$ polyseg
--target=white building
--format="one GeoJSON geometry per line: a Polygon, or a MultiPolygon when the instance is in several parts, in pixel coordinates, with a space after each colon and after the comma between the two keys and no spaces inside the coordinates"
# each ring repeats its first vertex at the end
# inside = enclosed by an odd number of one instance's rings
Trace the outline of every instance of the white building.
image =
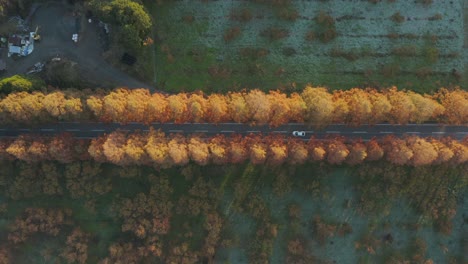
{"type": "Polygon", "coordinates": [[[8,39],[8,58],[12,55],[16,54],[20,56],[26,56],[30,54],[31,54],[34,49],[34,36],[35,32],[30,32],[29,35],[24,35],[15,34],[11,35],[8,39]]]}

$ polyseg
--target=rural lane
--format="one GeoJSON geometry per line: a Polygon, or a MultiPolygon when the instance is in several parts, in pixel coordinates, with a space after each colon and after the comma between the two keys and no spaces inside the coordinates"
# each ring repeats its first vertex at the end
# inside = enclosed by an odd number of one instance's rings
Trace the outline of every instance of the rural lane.
{"type": "Polygon", "coordinates": [[[272,128],[267,125],[251,126],[246,124],[232,123],[222,123],[218,124],[202,123],[186,123],[182,124],[166,123],[154,123],[147,125],[140,123],[130,123],[126,124],[114,123],[84,122],[62,122],[54,124],[44,125],[37,127],[26,126],[20,127],[4,127],[0,128],[0,138],[5,137],[16,137],[22,134],[31,134],[49,136],[66,132],[71,133],[78,138],[94,138],[118,130],[128,132],[140,131],[143,132],[148,132],[151,127],[157,130],[160,130],[167,134],[175,133],[186,134],[203,134],[207,136],[213,136],[219,134],[229,135],[234,134],[248,135],[249,134],[279,134],[287,136],[292,136],[292,131],[305,131],[305,136],[300,138],[307,140],[314,135],[317,138],[325,138],[329,136],[343,136],[347,138],[360,138],[366,141],[375,137],[379,138],[388,135],[394,135],[400,137],[407,135],[414,135],[422,137],[445,137],[449,136],[456,139],[461,140],[468,136],[468,126],[461,126],[434,124],[427,123],[421,124],[396,125],[388,124],[379,124],[371,126],[365,125],[357,127],[352,127],[342,124],[330,125],[320,130],[312,128],[302,123],[291,123],[277,127],[272,128]]]}

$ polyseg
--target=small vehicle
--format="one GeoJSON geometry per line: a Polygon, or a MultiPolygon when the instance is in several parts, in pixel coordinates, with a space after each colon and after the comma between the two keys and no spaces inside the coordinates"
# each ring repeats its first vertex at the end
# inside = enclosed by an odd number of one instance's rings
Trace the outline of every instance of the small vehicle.
{"type": "Polygon", "coordinates": [[[32,67],[29,67],[27,72],[26,73],[27,75],[40,72],[44,69],[45,63],[39,62],[35,63],[32,67]]]}
{"type": "Polygon", "coordinates": [[[294,131],[293,130],[292,135],[298,137],[303,137],[305,136],[305,132],[303,131],[294,131]]]}

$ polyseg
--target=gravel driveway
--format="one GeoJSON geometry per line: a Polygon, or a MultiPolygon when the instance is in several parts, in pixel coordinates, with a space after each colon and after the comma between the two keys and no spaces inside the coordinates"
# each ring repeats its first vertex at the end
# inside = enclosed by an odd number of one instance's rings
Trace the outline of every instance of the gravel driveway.
{"type": "Polygon", "coordinates": [[[36,44],[33,53],[28,56],[13,60],[12,58],[6,58],[8,69],[5,76],[25,73],[29,67],[40,61],[45,62],[58,55],[63,58],[66,58],[77,63],[83,75],[82,78],[88,82],[95,83],[99,86],[114,86],[134,88],[147,88],[154,91],[154,87],[139,81],[123,72],[115,68],[106,62],[101,55],[102,51],[101,44],[99,38],[99,30],[101,30],[95,22],[89,24],[83,14],[82,18],[80,39],[78,43],[72,42],[72,34],[75,33],[75,22],[77,18],[72,13],[72,7],[58,2],[52,2],[40,6],[33,17],[31,23],[31,29],[34,30],[36,26],[40,27],[39,33],[42,39],[41,42],[36,44]]]}

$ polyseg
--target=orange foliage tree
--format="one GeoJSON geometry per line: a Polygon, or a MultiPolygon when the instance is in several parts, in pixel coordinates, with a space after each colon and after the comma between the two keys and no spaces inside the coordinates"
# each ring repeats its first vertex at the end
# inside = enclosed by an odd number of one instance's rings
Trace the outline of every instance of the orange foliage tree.
{"type": "Polygon", "coordinates": [[[307,147],[302,140],[297,139],[293,139],[288,141],[288,151],[289,151],[288,155],[289,161],[292,164],[304,164],[308,159],[308,155],[309,155],[307,147]]]}
{"type": "Polygon", "coordinates": [[[125,151],[124,147],[126,143],[126,134],[123,132],[118,131],[111,133],[107,136],[106,141],[102,144],[103,153],[106,157],[107,160],[115,164],[120,165],[125,165],[129,164],[129,160],[125,157],[125,151]]]}
{"type": "Polygon", "coordinates": [[[147,111],[151,96],[147,89],[134,89],[129,92],[127,99],[126,97],[127,103],[126,108],[127,114],[127,118],[129,121],[147,123],[150,118],[147,111]]]}
{"type": "Polygon", "coordinates": [[[247,141],[246,139],[239,135],[230,138],[229,143],[229,155],[231,159],[230,162],[234,164],[243,162],[248,159],[247,141]]]}
{"type": "Polygon", "coordinates": [[[158,131],[151,129],[148,135],[147,142],[145,146],[145,150],[152,162],[159,165],[163,167],[169,167],[172,163],[169,153],[168,139],[165,136],[163,132],[158,131]]]}
{"type": "Polygon", "coordinates": [[[264,124],[269,123],[270,119],[271,111],[271,104],[269,99],[267,95],[260,90],[254,89],[245,94],[244,97],[247,107],[250,112],[249,116],[251,117],[251,121],[254,124],[264,124]]]}
{"type": "Polygon", "coordinates": [[[208,95],[207,104],[208,104],[207,108],[206,119],[208,122],[215,123],[225,122],[230,120],[230,116],[229,112],[228,103],[226,97],[222,95],[218,94],[213,94],[209,96],[208,95]]]}
{"type": "Polygon", "coordinates": [[[288,149],[286,141],[285,143],[285,138],[281,136],[268,136],[265,140],[268,146],[268,152],[267,159],[268,163],[275,166],[277,165],[281,165],[287,160],[288,156],[288,149]]]}
{"type": "Polygon", "coordinates": [[[372,90],[368,90],[369,101],[370,100],[372,104],[372,114],[370,117],[369,123],[371,124],[375,124],[389,120],[390,114],[393,107],[388,98],[386,94],[378,92],[374,89],[370,89],[372,90]]]}
{"type": "Polygon", "coordinates": [[[198,164],[201,165],[207,165],[210,161],[210,157],[209,144],[204,141],[204,140],[197,136],[192,136],[188,141],[188,149],[190,158],[198,164]]]}
{"type": "Polygon", "coordinates": [[[146,108],[146,113],[148,118],[147,122],[149,123],[154,122],[158,122],[163,123],[167,122],[172,119],[171,118],[170,111],[168,104],[168,102],[163,94],[155,93],[148,99],[148,102],[146,108]]]}
{"type": "Polygon", "coordinates": [[[373,111],[373,105],[368,92],[364,90],[355,88],[350,90],[339,92],[346,102],[348,107],[347,111],[347,115],[344,121],[353,125],[360,125],[364,123],[368,123],[372,119],[373,111]]]}
{"type": "Polygon", "coordinates": [[[289,101],[286,94],[275,91],[271,91],[267,96],[269,102],[270,108],[270,125],[274,127],[274,126],[278,126],[282,124],[288,123],[292,118],[292,113],[291,108],[292,104],[289,101]]]}
{"type": "Polygon", "coordinates": [[[308,143],[308,151],[311,161],[321,161],[325,159],[326,155],[326,147],[324,146],[324,142],[311,138],[308,143]]]}
{"type": "Polygon", "coordinates": [[[178,94],[172,95],[167,97],[167,100],[169,112],[167,114],[171,113],[172,119],[175,123],[181,123],[188,122],[189,120],[189,110],[187,106],[188,99],[187,94],[183,93],[178,94]]]}
{"type": "Polygon", "coordinates": [[[191,116],[188,120],[192,122],[198,123],[206,120],[208,103],[202,92],[198,92],[200,93],[195,93],[191,94],[188,100],[187,104],[188,112],[189,112],[191,116]]]}
{"type": "Polygon", "coordinates": [[[186,142],[186,138],[180,135],[175,135],[168,143],[168,153],[174,165],[179,166],[186,165],[189,161],[189,155],[186,142]]]}
{"type": "Polygon", "coordinates": [[[437,158],[438,154],[436,150],[433,145],[429,142],[422,138],[412,136],[406,139],[408,147],[412,150],[413,154],[411,161],[412,166],[419,166],[432,164],[437,158]]]}
{"type": "Polygon", "coordinates": [[[229,98],[228,107],[231,118],[234,122],[242,123],[246,123],[250,121],[251,120],[250,111],[250,110],[246,101],[244,97],[246,93],[229,93],[229,98]]]}
{"type": "Polygon", "coordinates": [[[145,147],[147,143],[147,136],[139,133],[135,133],[128,136],[125,146],[123,147],[125,154],[125,158],[128,159],[128,163],[138,165],[145,165],[150,163],[150,158],[146,152],[145,147]]]}
{"type": "Polygon", "coordinates": [[[332,122],[334,110],[333,96],[324,88],[313,88],[308,85],[301,94],[301,96],[304,101],[306,106],[304,120],[310,123],[321,125],[327,124],[332,122]]]}
{"type": "Polygon", "coordinates": [[[379,145],[378,141],[374,138],[367,142],[367,156],[366,160],[369,161],[376,161],[381,159],[384,155],[384,149],[379,145]]]}
{"type": "Polygon", "coordinates": [[[367,148],[365,144],[359,141],[355,141],[349,145],[349,154],[346,159],[346,163],[353,165],[361,164],[367,157],[367,148]]]}
{"type": "Polygon", "coordinates": [[[468,92],[463,90],[457,89],[453,91],[450,91],[444,88],[436,93],[434,97],[439,100],[444,108],[444,114],[443,112],[444,119],[441,119],[441,121],[456,124],[464,124],[468,123],[468,92]]]}
{"type": "Polygon", "coordinates": [[[350,152],[347,147],[343,142],[343,138],[338,138],[338,137],[334,139],[333,139],[328,142],[327,143],[327,161],[331,164],[340,164],[346,159],[350,152]]]}
{"type": "Polygon", "coordinates": [[[224,164],[228,163],[230,159],[229,154],[229,146],[227,141],[223,135],[217,135],[217,136],[210,138],[208,144],[209,150],[211,154],[212,162],[215,164],[224,164]]]}
{"type": "Polygon", "coordinates": [[[404,124],[409,123],[416,110],[416,107],[410,97],[403,91],[399,91],[396,87],[392,87],[394,88],[389,89],[386,93],[390,102],[392,106],[390,113],[390,121],[400,124],[404,124]]]}
{"type": "Polygon", "coordinates": [[[386,159],[392,163],[399,165],[404,165],[409,164],[409,162],[413,156],[413,150],[407,146],[406,140],[397,138],[393,136],[388,136],[384,138],[383,143],[386,150],[386,159]]]}
{"type": "Polygon", "coordinates": [[[249,140],[250,160],[253,164],[264,164],[267,158],[267,145],[262,139],[260,136],[250,136],[248,142],[249,140]]]}

